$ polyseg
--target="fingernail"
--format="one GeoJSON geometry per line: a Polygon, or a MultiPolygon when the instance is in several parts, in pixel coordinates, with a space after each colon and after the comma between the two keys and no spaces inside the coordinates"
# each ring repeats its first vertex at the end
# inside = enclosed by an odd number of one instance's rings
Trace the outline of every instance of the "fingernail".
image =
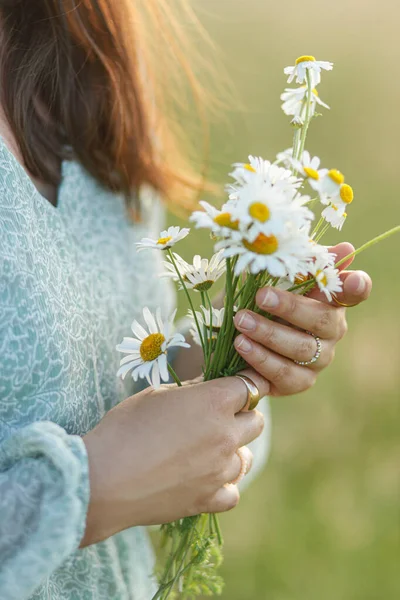
{"type": "Polygon", "coordinates": [[[361,276],[359,276],[359,282],[357,288],[356,287],[355,293],[361,295],[365,290],[367,283],[365,277],[361,276]]]}
{"type": "Polygon", "coordinates": [[[279,303],[279,299],[277,294],[273,291],[269,289],[264,292],[264,295],[262,301],[262,306],[268,308],[272,308],[277,307],[279,303]]]}
{"type": "Polygon", "coordinates": [[[237,349],[239,349],[243,352],[248,352],[252,349],[252,345],[250,341],[246,338],[243,336],[241,336],[236,344],[237,349]]]}
{"type": "Polygon", "coordinates": [[[244,312],[239,315],[239,316],[237,320],[238,327],[245,330],[254,330],[256,327],[256,323],[255,319],[248,313],[244,312]]]}

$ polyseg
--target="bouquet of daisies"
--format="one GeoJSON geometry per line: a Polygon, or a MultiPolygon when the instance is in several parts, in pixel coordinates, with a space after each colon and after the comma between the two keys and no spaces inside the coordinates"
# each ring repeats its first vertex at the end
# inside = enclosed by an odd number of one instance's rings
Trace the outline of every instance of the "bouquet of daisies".
{"type": "MultiPolygon", "coordinates": [[[[343,288],[335,258],[320,242],[330,227],[340,230],[345,222],[354,197],[353,190],[339,169],[322,167],[320,159],[304,149],[309,124],[318,116],[317,108],[329,108],[320,98],[317,88],[321,79],[321,71],[332,71],[333,63],[317,60],[312,56],[300,56],[293,65],[284,70],[290,84],[295,80],[299,87],[284,89],[282,109],[290,118],[294,133],[292,148],[278,154],[274,162],[250,156],[248,162],[234,164],[225,204],[219,209],[206,202],[200,202],[202,209],[193,213],[190,218],[196,228],[207,228],[215,242],[215,253],[210,260],[196,256],[190,264],[171,249],[191,231],[173,226],[162,232],[157,240],[145,238],[138,244],[138,251],[157,249],[166,253],[165,274],[173,279],[187,297],[193,342],[201,346],[204,358],[203,376],[205,380],[234,375],[246,366],[233,344],[236,333],[232,318],[237,310],[244,309],[261,312],[254,302],[257,290],[266,286],[277,286],[295,293],[305,294],[316,285],[330,299],[343,288]],[[225,277],[225,299],[223,309],[213,308],[209,290],[220,277],[225,277]],[[201,302],[200,310],[195,310],[192,294],[200,294],[201,302]]],[[[164,570],[159,573],[160,588],[152,600],[163,600],[179,592],[182,598],[219,594],[223,584],[216,571],[221,559],[222,536],[216,515],[199,515],[162,526],[164,541],[169,552],[164,570]]],[[[119,373],[123,378],[130,370],[134,379],[145,378],[155,388],[172,377],[179,386],[179,380],[167,356],[172,347],[189,347],[181,333],[173,333],[174,314],[167,323],[163,322],[158,311],[154,317],[146,307],[142,313],[148,329],[136,321],[131,325],[135,338],[126,338],[116,349],[126,355],[121,361],[119,373]]],[[[355,254],[397,231],[399,226],[360,247],[355,254]]]]}

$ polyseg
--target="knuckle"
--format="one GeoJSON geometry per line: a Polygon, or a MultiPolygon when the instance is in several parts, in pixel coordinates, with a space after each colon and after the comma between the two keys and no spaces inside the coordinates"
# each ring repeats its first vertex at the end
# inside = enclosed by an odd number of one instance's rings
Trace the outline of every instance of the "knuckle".
{"type": "Polygon", "coordinates": [[[263,344],[268,345],[269,345],[273,344],[276,340],[276,332],[272,322],[266,322],[268,323],[263,323],[262,328],[262,338],[263,344]]]}
{"type": "Polygon", "coordinates": [[[227,457],[233,455],[236,450],[238,446],[238,442],[239,442],[237,434],[231,431],[227,432],[223,432],[219,439],[218,446],[218,451],[222,456],[227,457]]]}
{"type": "Polygon", "coordinates": [[[314,354],[315,350],[315,340],[314,340],[309,336],[307,336],[307,338],[301,341],[298,346],[297,351],[298,349],[298,354],[301,360],[307,360],[314,354]]]}
{"type": "Polygon", "coordinates": [[[324,307],[315,322],[314,329],[314,333],[318,336],[324,337],[327,331],[331,330],[335,326],[334,319],[334,314],[331,307],[324,307]]]}
{"type": "Polygon", "coordinates": [[[283,305],[283,313],[289,315],[290,315],[294,314],[297,308],[297,299],[296,294],[290,294],[285,294],[285,299],[283,305]]]}
{"type": "Polygon", "coordinates": [[[273,380],[274,382],[279,384],[283,383],[287,383],[291,376],[293,367],[287,362],[282,361],[280,365],[278,366],[274,375],[273,376],[273,380]]]}

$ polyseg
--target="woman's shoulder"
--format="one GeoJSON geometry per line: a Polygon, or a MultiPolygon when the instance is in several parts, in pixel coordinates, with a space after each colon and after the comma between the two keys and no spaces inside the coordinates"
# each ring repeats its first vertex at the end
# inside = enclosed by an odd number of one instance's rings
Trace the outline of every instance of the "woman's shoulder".
{"type": "Polygon", "coordinates": [[[27,173],[9,149],[3,137],[0,136],[0,218],[10,217],[13,215],[17,216],[23,208],[28,208],[30,199],[35,192],[35,188],[27,173]]]}

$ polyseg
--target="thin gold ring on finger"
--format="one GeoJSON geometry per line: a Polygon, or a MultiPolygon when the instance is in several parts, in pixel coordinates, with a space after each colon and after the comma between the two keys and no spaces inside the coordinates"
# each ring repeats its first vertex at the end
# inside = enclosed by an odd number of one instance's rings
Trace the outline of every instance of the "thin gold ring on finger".
{"type": "Polygon", "coordinates": [[[244,411],[250,411],[255,409],[258,404],[260,400],[260,393],[258,388],[252,380],[248,376],[241,374],[234,375],[243,381],[246,386],[247,390],[247,398],[246,403],[241,410],[244,411]]]}
{"type": "Polygon", "coordinates": [[[332,294],[332,298],[334,302],[338,305],[342,307],[350,308],[356,306],[356,304],[348,304],[344,303],[339,300],[333,295],[332,294]]]}
{"type": "Polygon", "coordinates": [[[240,460],[241,465],[240,467],[240,471],[238,475],[234,480],[230,482],[232,485],[236,485],[241,482],[247,473],[249,469],[249,464],[246,458],[242,448],[239,448],[236,452],[240,460]]]}
{"type": "Polygon", "coordinates": [[[316,363],[320,356],[322,351],[322,343],[320,338],[309,331],[305,332],[310,335],[315,339],[317,347],[314,355],[310,360],[306,361],[300,361],[294,360],[294,363],[301,366],[308,366],[313,364],[316,363]]]}

